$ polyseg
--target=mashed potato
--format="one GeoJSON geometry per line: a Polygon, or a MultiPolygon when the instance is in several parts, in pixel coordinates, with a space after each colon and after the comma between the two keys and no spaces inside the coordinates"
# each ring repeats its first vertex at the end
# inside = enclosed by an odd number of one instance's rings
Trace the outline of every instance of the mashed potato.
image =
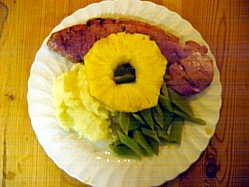
{"type": "Polygon", "coordinates": [[[110,113],[105,107],[104,105],[90,95],[87,81],[85,71],[85,66],[81,64],[75,64],[70,71],[63,74],[59,76],[54,80],[53,91],[53,102],[55,109],[55,114],[60,126],[65,130],[68,131],[72,130],[76,132],[80,138],[84,137],[91,141],[110,140],[112,137],[111,129],[109,127],[111,122],[109,118],[110,113]]]}

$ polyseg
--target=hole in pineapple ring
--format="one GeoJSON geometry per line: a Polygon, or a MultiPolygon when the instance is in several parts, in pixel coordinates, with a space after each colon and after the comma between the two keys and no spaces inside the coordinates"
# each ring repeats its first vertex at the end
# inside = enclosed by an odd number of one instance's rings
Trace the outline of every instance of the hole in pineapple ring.
{"type": "Polygon", "coordinates": [[[135,74],[135,70],[131,65],[130,63],[123,63],[123,64],[118,66],[114,72],[114,77],[113,79],[116,84],[120,84],[131,83],[135,82],[136,78],[135,74]]]}

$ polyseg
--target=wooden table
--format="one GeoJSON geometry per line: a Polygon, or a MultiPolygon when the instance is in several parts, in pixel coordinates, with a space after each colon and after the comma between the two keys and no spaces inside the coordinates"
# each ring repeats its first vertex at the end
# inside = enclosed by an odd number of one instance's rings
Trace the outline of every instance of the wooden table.
{"type": "MultiPolygon", "coordinates": [[[[55,165],[48,157],[38,142],[32,129],[27,110],[27,82],[29,75],[29,71],[35,55],[45,37],[50,33],[51,29],[57,25],[63,18],[69,15],[74,11],[98,0],[59,0],[0,0],[0,100],[0,137],[1,141],[0,150],[0,178],[2,186],[52,186],[86,186],[66,174],[55,165]]],[[[213,0],[177,0],[173,1],[167,0],[153,0],[156,4],[161,4],[178,13],[191,22],[209,44],[213,53],[217,60],[217,64],[221,74],[221,80],[223,87],[222,96],[223,104],[216,132],[208,147],[203,153],[198,161],[191,166],[187,171],[174,180],[162,186],[198,186],[202,185],[215,186],[246,186],[249,182],[249,116],[248,112],[249,106],[249,9],[249,1],[245,0],[213,0]]]]}

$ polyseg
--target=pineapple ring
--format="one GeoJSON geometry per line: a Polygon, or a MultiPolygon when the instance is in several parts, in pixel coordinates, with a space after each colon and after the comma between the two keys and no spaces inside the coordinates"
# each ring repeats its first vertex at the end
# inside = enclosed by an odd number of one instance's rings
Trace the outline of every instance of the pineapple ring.
{"type": "Polygon", "coordinates": [[[166,69],[167,61],[162,54],[155,41],[150,40],[149,36],[141,34],[130,34],[122,32],[121,33],[113,34],[96,42],[90,50],[84,57],[84,61],[86,68],[87,77],[90,93],[93,97],[99,100],[112,110],[124,112],[135,112],[153,107],[157,105],[161,87],[163,82],[163,78],[166,69]],[[114,80],[114,72],[118,66],[122,65],[129,63],[135,70],[135,75],[136,77],[135,82],[122,84],[116,84],[114,80]]]}

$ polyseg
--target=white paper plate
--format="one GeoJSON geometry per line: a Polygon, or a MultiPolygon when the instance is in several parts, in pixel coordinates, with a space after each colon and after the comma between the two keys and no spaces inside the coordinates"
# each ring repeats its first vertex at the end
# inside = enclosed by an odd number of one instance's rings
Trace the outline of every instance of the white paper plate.
{"type": "MultiPolygon", "coordinates": [[[[49,156],[56,164],[70,175],[85,183],[95,186],[153,186],[161,184],[176,177],[187,169],[194,162],[198,159],[201,153],[207,146],[215,130],[216,124],[219,118],[219,112],[221,105],[221,87],[219,74],[214,57],[210,52],[208,54],[212,59],[214,63],[214,79],[210,87],[192,99],[192,105],[194,110],[198,116],[207,122],[207,126],[201,126],[188,123],[184,127],[183,131],[182,142],[180,146],[173,145],[160,147],[160,155],[152,158],[145,158],[140,161],[131,159],[122,159],[110,154],[107,147],[93,145],[83,140],[79,140],[71,134],[64,131],[59,127],[55,118],[54,111],[52,104],[52,87],[53,79],[63,72],[68,71],[72,64],[64,58],[48,49],[46,45],[46,38],[37,54],[31,69],[28,85],[28,108],[33,128],[41,145],[49,156]]],[[[150,2],[142,2],[135,0],[119,0],[115,1],[105,1],[87,6],[88,7],[79,10],[63,20],[52,32],[56,31],[75,24],[83,23],[90,18],[97,17],[127,17],[148,22],[158,26],[180,37],[183,41],[188,40],[192,40],[208,47],[207,43],[203,39],[199,33],[192,27],[190,23],[183,19],[177,14],[162,6],[157,5],[150,2]]]]}

